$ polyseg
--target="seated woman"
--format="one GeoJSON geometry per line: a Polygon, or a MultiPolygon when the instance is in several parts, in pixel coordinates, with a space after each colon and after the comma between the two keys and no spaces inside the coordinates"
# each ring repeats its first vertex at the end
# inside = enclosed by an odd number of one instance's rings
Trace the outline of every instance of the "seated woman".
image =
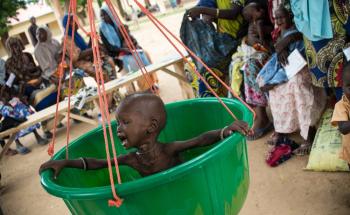
{"type": "MultiPolygon", "coordinates": [[[[93,63],[93,54],[92,50],[77,31],[79,25],[75,24],[74,40],[72,54],[72,59],[74,68],[78,68],[84,70],[84,72],[91,76],[95,78],[95,69],[93,63]]],[[[102,67],[104,75],[104,81],[108,81],[116,78],[116,74],[115,65],[113,59],[103,54],[102,51],[102,67]]],[[[66,44],[67,50],[66,54],[67,60],[69,63],[70,55],[70,49],[72,41],[73,29],[73,18],[71,15],[69,26],[68,24],[68,29],[64,29],[68,32],[68,37],[66,40],[66,44]]],[[[66,28],[68,21],[69,16],[70,15],[66,14],[63,19],[63,24],[64,28],[66,28]]],[[[64,37],[62,43],[62,45],[64,41],[64,37]]]]}
{"type": "Polygon", "coordinates": [[[6,80],[11,80],[7,82],[13,87],[18,91],[20,96],[26,96],[29,98],[33,91],[39,89],[39,87],[42,82],[41,75],[41,70],[38,66],[37,67],[31,54],[27,52],[24,52],[24,46],[19,38],[13,37],[9,37],[6,42],[6,46],[9,53],[9,57],[6,61],[5,65],[6,73],[6,80]]]}
{"type": "Polygon", "coordinates": [[[275,19],[278,26],[281,30],[281,35],[275,46],[277,51],[261,71],[258,76],[257,81],[264,90],[268,90],[269,96],[269,101],[273,118],[275,132],[272,139],[272,144],[276,143],[280,137],[299,131],[301,136],[305,142],[298,150],[299,154],[307,153],[311,147],[311,135],[308,134],[313,130],[309,128],[316,124],[322,113],[326,100],[322,95],[322,89],[317,89],[312,86],[310,74],[307,67],[302,68],[299,72],[288,80],[283,65],[294,62],[288,62],[287,58],[290,53],[296,49],[302,54],[304,54],[304,45],[301,34],[295,28],[292,22],[291,14],[283,7],[279,7],[275,12],[275,19]]]}
{"type": "MultiPolygon", "coordinates": [[[[29,106],[24,103],[17,97],[9,98],[9,94],[5,92],[0,100],[0,117],[5,119],[1,122],[3,123],[2,128],[6,127],[5,131],[6,130],[12,127],[16,126],[20,123],[25,121],[28,116],[34,113],[29,106]]],[[[38,123],[28,128],[23,129],[17,134],[15,139],[17,151],[21,154],[26,154],[30,152],[30,151],[27,147],[23,146],[19,139],[19,138],[24,136],[33,132],[37,141],[38,145],[44,145],[48,143],[48,140],[41,137],[37,131],[38,128],[40,128],[40,124],[38,123]]],[[[11,149],[8,153],[14,153],[11,149]]]]}
{"type": "Polygon", "coordinates": [[[61,47],[60,43],[56,40],[52,38],[52,34],[50,30],[45,26],[40,26],[37,30],[36,36],[38,41],[38,43],[35,47],[34,54],[37,61],[42,71],[42,77],[44,80],[44,82],[49,83],[52,79],[57,70],[58,64],[58,60],[59,54],[61,47]]]}
{"type": "MultiPolygon", "coordinates": [[[[13,92],[17,92],[16,95],[21,98],[24,96],[34,108],[38,111],[50,106],[56,103],[56,91],[55,87],[50,87],[43,89],[40,88],[43,82],[41,76],[41,71],[40,67],[36,65],[32,56],[30,53],[24,52],[24,47],[21,40],[15,37],[11,37],[7,39],[6,45],[10,53],[10,56],[7,60],[5,64],[6,74],[6,78],[8,85],[3,87],[1,92],[4,92],[5,88],[13,92]]],[[[45,132],[47,138],[50,138],[51,134],[48,128],[43,124],[45,132]]]]}
{"type": "MultiPolygon", "coordinates": [[[[116,22],[113,18],[112,14],[109,9],[107,5],[103,5],[101,9],[101,17],[102,21],[100,27],[100,33],[102,41],[109,55],[117,59],[122,60],[123,65],[123,69],[122,73],[124,75],[130,72],[134,72],[140,69],[139,68],[131,53],[127,48],[126,42],[123,38],[120,33],[116,22]]],[[[144,52],[137,42],[136,39],[131,36],[129,32],[128,32],[136,49],[142,50],[142,51],[138,52],[140,57],[142,61],[145,66],[151,64],[149,56],[144,52]]],[[[150,89],[146,81],[142,79],[137,81],[139,87],[141,91],[145,91],[150,89]]],[[[152,74],[147,77],[149,84],[157,84],[158,80],[156,74],[152,74]]]]}

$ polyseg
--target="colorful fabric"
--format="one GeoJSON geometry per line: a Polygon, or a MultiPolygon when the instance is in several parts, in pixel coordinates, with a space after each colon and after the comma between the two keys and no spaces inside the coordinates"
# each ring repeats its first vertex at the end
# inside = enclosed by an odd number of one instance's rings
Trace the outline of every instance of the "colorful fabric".
{"type": "MultiPolygon", "coordinates": [[[[0,114],[4,117],[10,117],[14,119],[19,120],[27,119],[28,116],[33,114],[34,112],[26,105],[22,103],[19,99],[15,97],[9,101],[9,105],[4,104],[3,102],[0,102],[0,114]]],[[[40,128],[40,124],[38,123],[36,124],[31,126],[25,129],[23,129],[17,134],[15,139],[17,140],[17,139],[26,135],[34,131],[35,129],[40,128]]]]}
{"type": "Polygon", "coordinates": [[[309,40],[314,41],[318,41],[324,39],[328,39],[333,38],[333,35],[331,21],[331,17],[329,9],[329,4],[328,0],[308,1],[310,0],[290,0],[291,8],[293,12],[294,16],[294,21],[296,26],[298,30],[304,34],[309,40]]]}
{"type": "Polygon", "coordinates": [[[342,50],[350,46],[346,39],[346,35],[350,35],[350,21],[349,17],[350,5],[350,0],[338,1],[329,1],[331,18],[331,22],[334,35],[332,39],[325,39],[317,41],[312,41],[304,37],[305,50],[309,68],[312,74],[312,82],[315,86],[329,88],[340,88],[342,85],[342,78],[343,56],[342,50]]]}
{"type": "Polygon", "coordinates": [[[308,136],[309,127],[316,124],[321,115],[325,105],[326,99],[322,88],[316,88],[312,86],[310,74],[307,68],[305,68],[288,81],[275,87],[269,91],[269,102],[273,119],[275,131],[279,133],[289,134],[300,130],[300,134],[306,141],[308,136]]]}
{"type": "Polygon", "coordinates": [[[245,101],[249,104],[255,106],[260,106],[264,107],[267,106],[267,100],[266,96],[262,90],[261,90],[256,81],[257,76],[261,69],[265,64],[269,57],[268,53],[264,52],[256,52],[251,55],[250,55],[243,68],[244,84],[245,97],[245,101]]]}
{"type": "MultiPolygon", "coordinates": [[[[76,27],[74,34],[74,39],[75,45],[79,47],[81,51],[88,49],[89,47],[88,45],[83,38],[77,31],[77,29],[76,27]]],[[[65,31],[67,30],[66,27],[68,21],[69,15],[67,14],[63,17],[62,24],[65,29],[65,31]]],[[[68,28],[68,36],[71,37],[73,33],[73,30],[71,25],[69,25],[68,28]]],[[[71,23],[73,19],[73,18],[71,15],[70,20],[71,23]]]]}
{"type": "MultiPolygon", "coordinates": [[[[47,80],[51,77],[52,73],[53,75],[57,69],[58,64],[56,60],[61,47],[60,43],[56,40],[52,38],[52,34],[48,27],[44,26],[40,26],[37,31],[41,29],[45,30],[47,34],[47,40],[44,42],[40,42],[38,38],[38,43],[35,47],[34,54],[37,61],[42,71],[42,77],[47,80]]],[[[38,33],[37,36],[38,37],[38,33]]]]}
{"type": "MultiPolygon", "coordinates": [[[[237,38],[237,34],[244,21],[242,16],[240,15],[238,15],[236,19],[232,20],[224,19],[218,19],[218,28],[219,32],[230,34],[233,38],[237,38]]],[[[245,4],[245,0],[216,0],[217,8],[220,9],[231,9],[233,4],[243,8],[244,4],[245,4]]]]}
{"type": "MultiPolygon", "coordinates": [[[[275,52],[271,57],[269,61],[267,62],[259,73],[257,77],[257,82],[260,88],[265,86],[268,85],[275,85],[283,83],[288,81],[288,80],[287,76],[283,67],[279,62],[277,58],[277,54],[275,52]]],[[[288,52],[289,54],[296,49],[298,49],[300,53],[304,54],[304,45],[303,41],[298,41],[293,43],[289,44],[288,48],[288,52]]],[[[294,28],[292,28],[288,30],[282,35],[282,38],[284,38],[291,35],[292,34],[298,33],[298,31],[294,28]]]]}
{"type": "MultiPolygon", "coordinates": [[[[336,103],[331,122],[334,126],[338,126],[338,122],[345,121],[349,121],[350,119],[350,102],[346,96],[344,95],[342,99],[338,102],[336,103]]],[[[348,163],[350,164],[350,134],[345,134],[347,135],[342,135],[342,147],[340,153],[340,158],[344,160],[348,163]]]]}
{"type": "MultiPolygon", "coordinates": [[[[76,95],[79,91],[81,89],[85,86],[84,80],[83,79],[86,75],[83,70],[75,69],[73,72],[71,79],[71,92],[70,90],[71,96],[76,95]]],[[[61,91],[61,98],[62,100],[66,98],[69,94],[68,89],[69,91],[69,76],[67,76],[63,84],[61,91]]],[[[81,115],[94,108],[93,102],[87,102],[89,103],[84,103],[83,107],[80,109],[79,110],[79,114],[81,114],[81,115]]]]}
{"type": "Polygon", "coordinates": [[[241,86],[243,82],[243,74],[242,76],[244,66],[246,62],[252,54],[256,52],[256,50],[252,47],[246,44],[245,40],[243,40],[242,43],[237,49],[236,53],[232,55],[232,60],[230,66],[230,71],[229,69],[231,87],[234,92],[238,95],[241,95],[241,86]]]}
{"type": "MultiPolygon", "coordinates": [[[[216,94],[220,97],[225,97],[227,93],[227,91],[224,87],[210,72],[206,71],[202,75],[206,81],[216,94]]],[[[199,80],[199,91],[198,93],[200,97],[214,97],[214,94],[208,89],[207,88],[203,81],[199,80]]],[[[212,70],[221,80],[225,80],[225,75],[221,72],[218,70],[214,68],[212,68],[212,70]]]]}

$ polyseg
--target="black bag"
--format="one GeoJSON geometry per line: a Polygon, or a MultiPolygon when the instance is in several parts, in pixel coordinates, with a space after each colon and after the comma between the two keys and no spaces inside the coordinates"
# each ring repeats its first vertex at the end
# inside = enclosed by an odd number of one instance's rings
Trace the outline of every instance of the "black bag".
{"type": "MultiPolygon", "coordinates": [[[[202,20],[198,19],[190,20],[187,13],[185,13],[180,30],[180,36],[183,43],[187,46],[206,64],[211,68],[215,68],[227,75],[231,59],[232,54],[236,51],[237,47],[237,42],[229,34],[223,33],[218,33],[215,28],[212,24],[206,23],[202,20]]],[[[196,65],[197,70],[202,74],[206,71],[202,64],[193,59],[196,65]]]]}

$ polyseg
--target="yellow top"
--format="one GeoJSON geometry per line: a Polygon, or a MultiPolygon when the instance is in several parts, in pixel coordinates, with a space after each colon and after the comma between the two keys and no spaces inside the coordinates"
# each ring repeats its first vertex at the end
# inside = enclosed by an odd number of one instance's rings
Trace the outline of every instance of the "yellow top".
{"type": "MultiPolygon", "coordinates": [[[[243,18],[241,14],[239,14],[236,19],[232,20],[224,19],[219,19],[218,22],[218,26],[219,32],[226,33],[230,34],[234,38],[236,39],[238,31],[239,31],[241,26],[243,22],[243,18]]],[[[232,8],[234,4],[244,7],[245,0],[217,0],[217,5],[218,9],[230,9],[232,8]]]]}

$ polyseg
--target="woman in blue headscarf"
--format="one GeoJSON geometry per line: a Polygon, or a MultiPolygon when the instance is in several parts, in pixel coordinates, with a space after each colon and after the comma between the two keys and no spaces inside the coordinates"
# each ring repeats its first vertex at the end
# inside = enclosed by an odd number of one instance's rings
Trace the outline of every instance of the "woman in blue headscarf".
{"type": "MultiPolygon", "coordinates": [[[[125,41],[122,36],[118,28],[118,24],[114,18],[113,20],[113,15],[106,4],[104,4],[101,9],[101,15],[100,34],[102,41],[109,55],[119,61],[121,60],[123,69],[122,74],[131,73],[140,70],[134,58],[131,53],[126,47],[125,41]]],[[[142,49],[138,44],[136,40],[130,33],[127,26],[125,26],[128,33],[136,49],[140,50],[139,55],[142,61],[145,66],[151,64],[149,56],[142,49]]],[[[141,91],[149,90],[149,86],[145,80],[137,81],[139,87],[141,91]]],[[[152,82],[156,85],[158,81],[157,76],[153,74],[149,76],[152,78],[152,82]]],[[[127,90],[130,91],[130,89],[127,90]]]]}
{"type": "MultiPolygon", "coordinates": [[[[90,48],[86,42],[84,40],[81,35],[77,32],[78,28],[77,24],[76,26],[75,24],[74,41],[76,46],[77,46],[83,51],[89,48],[90,48]]],[[[73,26],[72,24],[73,16],[70,16],[70,22],[68,26],[67,27],[68,18],[69,20],[69,16],[67,13],[63,18],[62,24],[65,29],[65,31],[68,30],[68,36],[70,36],[71,38],[73,31],[73,26]]]]}

